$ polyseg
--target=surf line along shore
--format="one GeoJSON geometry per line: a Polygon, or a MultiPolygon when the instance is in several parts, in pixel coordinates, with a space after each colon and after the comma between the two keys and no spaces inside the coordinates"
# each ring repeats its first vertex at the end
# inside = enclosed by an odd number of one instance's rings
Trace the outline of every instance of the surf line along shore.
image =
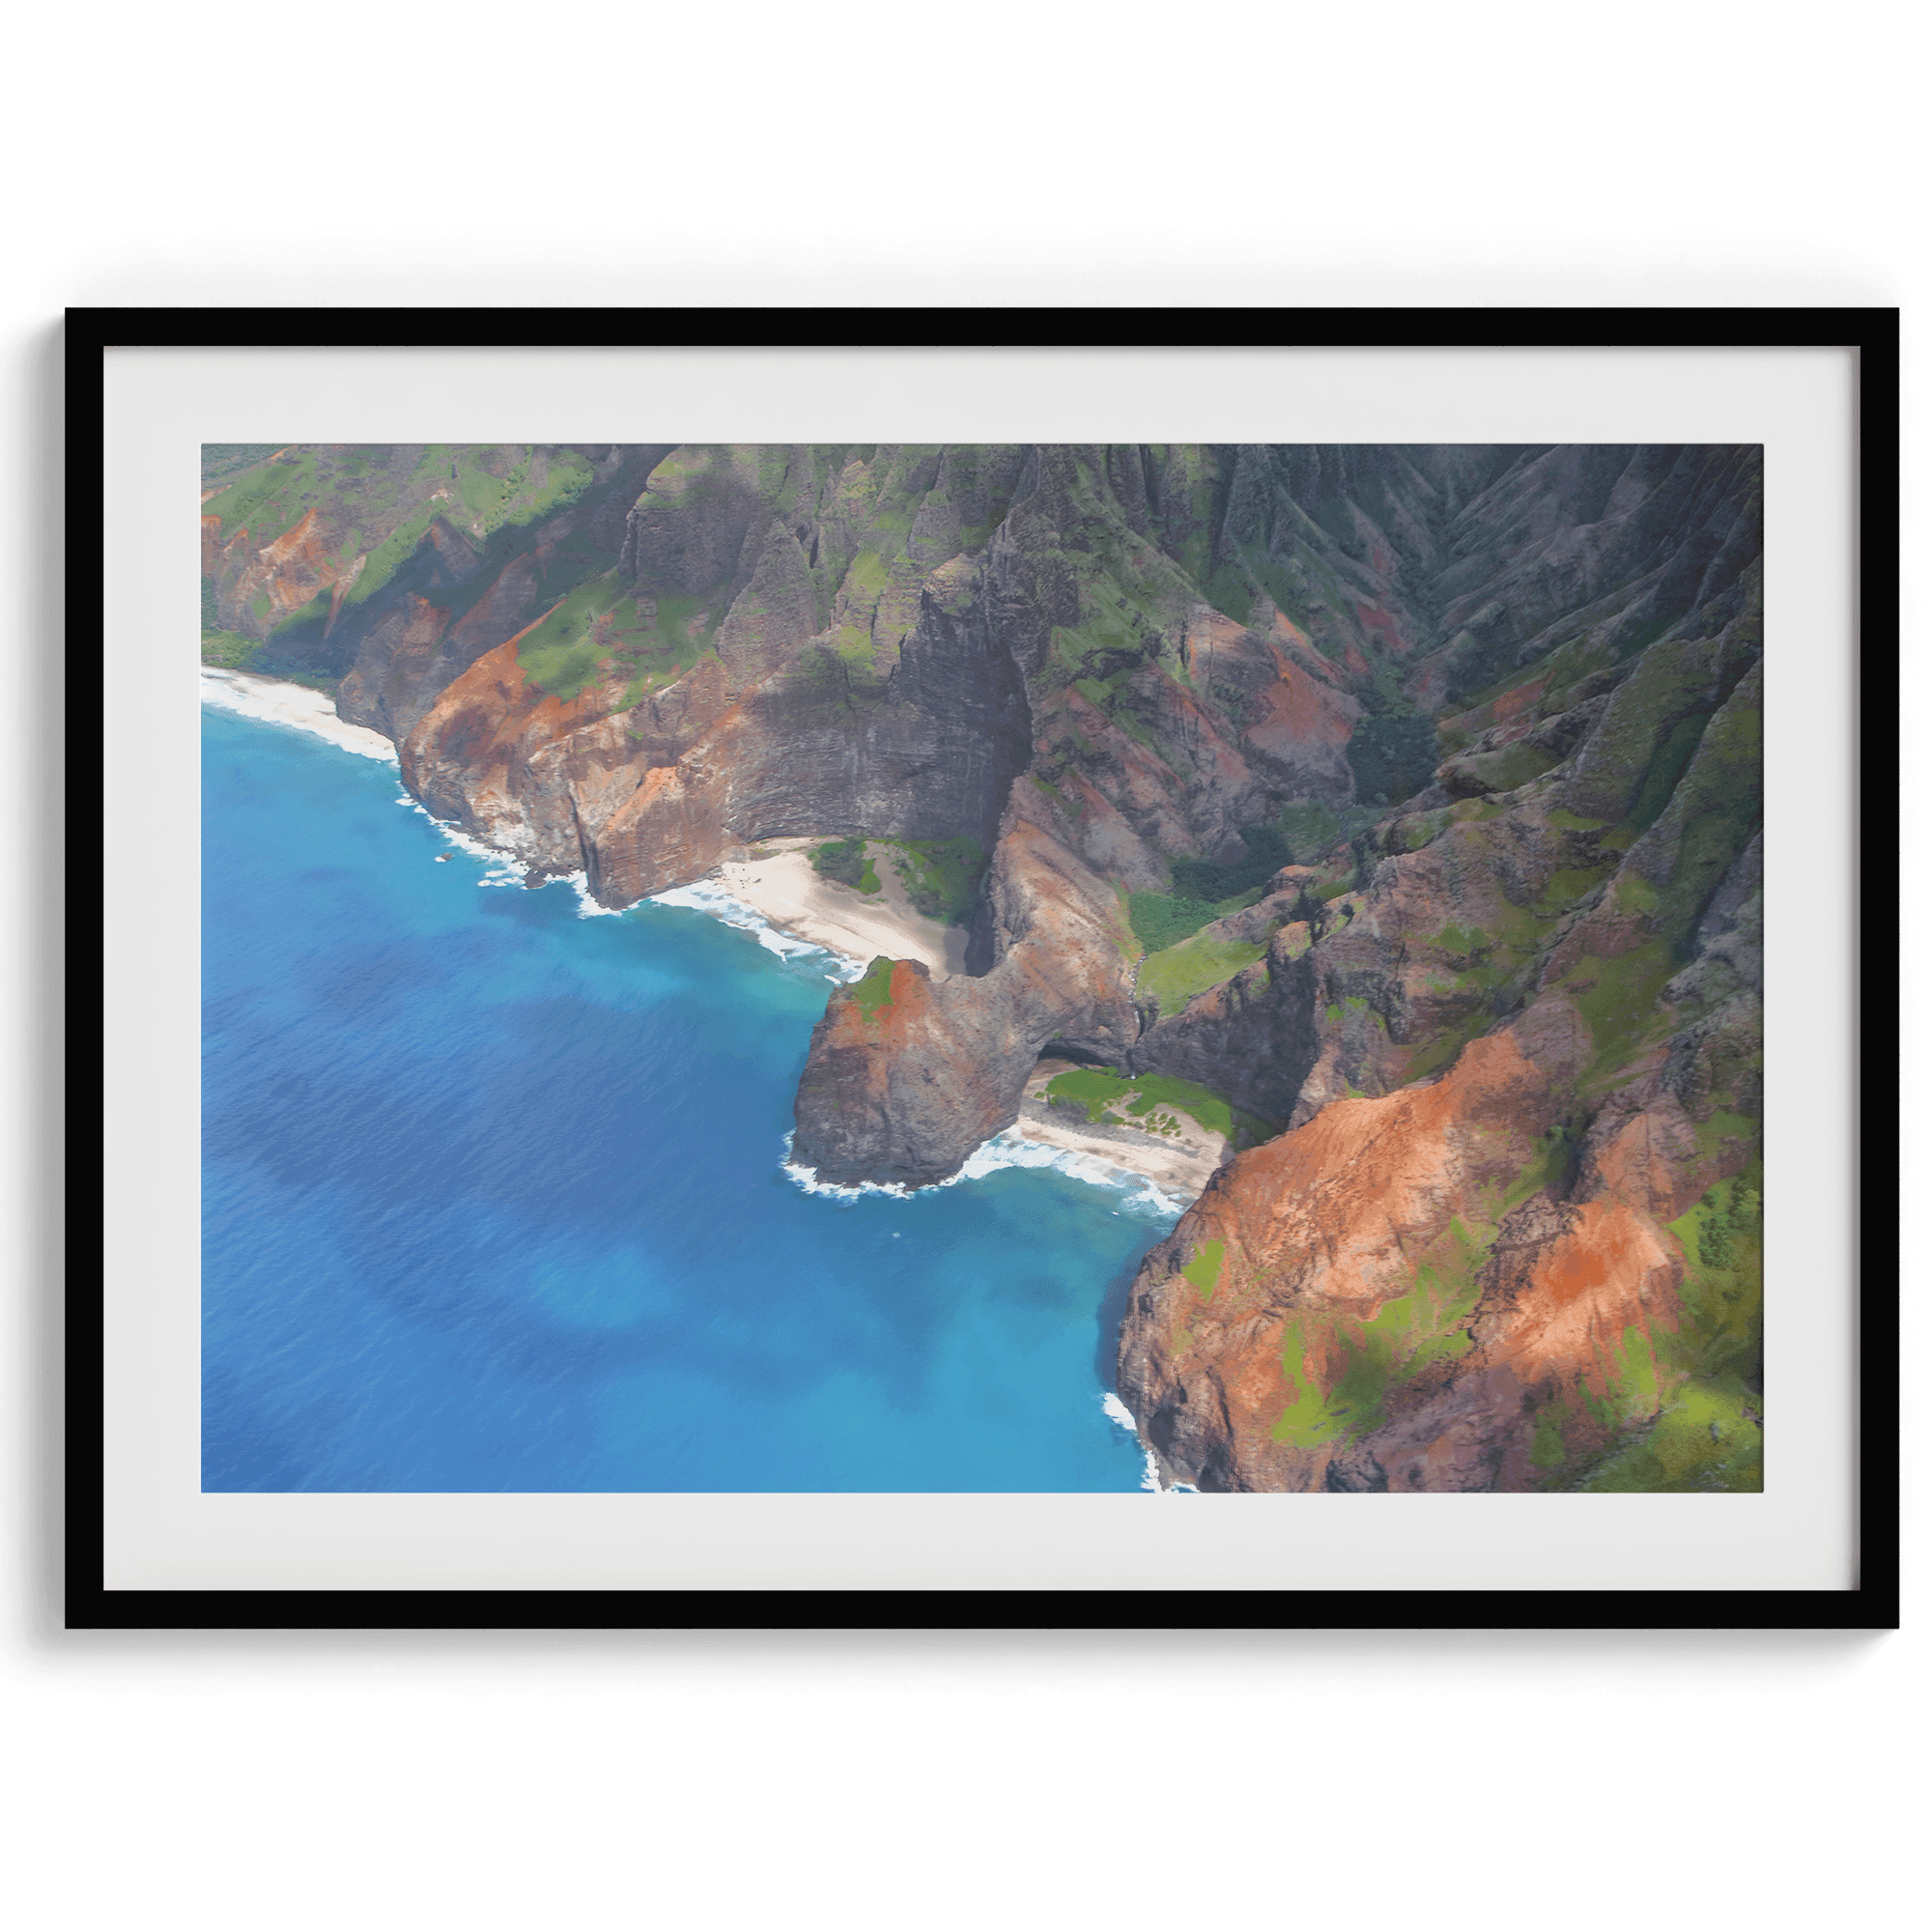
{"type": "MultiPolygon", "coordinates": [[[[965,971],[966,932],[921,915],[908,898],[887,844],[872,847],[880,892],[870,895],[818,875],[810,855],[822,840],[810,837],[762,840],[685,888],[653,897],[723,914],[705,901],[715,896],[754,911],[776,933],[837,956],[855,978],[875,956],[919,960],[937,978],[965,971]]],[[[1029,1083],[1020,1120],[1007,1132],[1151,1181],[1184,1204],[1199,1194],[1229,1151],[1224,1138],[1173,1109],[1169,1133],[1160,1136],[1125,1126],[1091,1126],[1074,1112],[1053,1107],[1044,1090],[1060,1066],[1045,1063],[1029,1083]]],[[[397,750],[382,733],[342,721],[330,696],[310,687],[205,665],[200,669],[203,701],[248,718],[304,731],[358,755],[395,765],[397,750]]]]}
{"type": "MultiPolygon", "coordinates": [[[[820,876],[812,867],[810,852],[823,840],[801,838],[767,840],[719,867],[702,884],[758,914],[774,930],[835,953],[861,970],[875,956],[919,960],[938,979],[964,971],[965,932],[921,915],[907,897],[888,843],[867,845],[880,890],[872,895],[820,876]]],[[[1230,1151],[1228,1140],[1177,1108],[1158,1111],[1166,1131],[1153,1132],[1126,1123],[1093,1125],[1080,1106],[1055,1107],[1046,1091],[1054,1076],[1074,1070],[1067,1065],[1044,1061],[1028,1082],[1019,1121],[1007,1132],[1148,1180],[1184,1205],[1196,1198],[1230,1151]]]]}
{"type": "Polygon", "coordinates": [[[341,720],[333,700],[326,694],[312,688],[242,671],[202,665],[201,671],[202,701],[254,720],[289,726],[321,738],[354,753],[394,765],[398,762],[395,748],[384,734],[341,720]]]}

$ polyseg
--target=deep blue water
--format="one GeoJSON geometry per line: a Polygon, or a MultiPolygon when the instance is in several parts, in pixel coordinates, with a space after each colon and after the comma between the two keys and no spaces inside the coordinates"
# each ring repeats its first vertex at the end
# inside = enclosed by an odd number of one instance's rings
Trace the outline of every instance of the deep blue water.
{"type": "Polygon", "coordinates": [[[616,918],[582,918],[572,890],[486,887],[487,863],[451,847],[421,812],[401,808],[394,770],[297,732],[204,709],[204,1489],[214,1491],[1100,1491],[1137,1488],[1143,1458],[1102,1408],[1120,1300],[1135,1264],[1171,1221],[1057,1171],[1010,1169],[907,1198],[810,1196],[781,1169],[796,1080],[828,992],[826,957],[788,962],[700,912],[646,905],[616,918]]]}

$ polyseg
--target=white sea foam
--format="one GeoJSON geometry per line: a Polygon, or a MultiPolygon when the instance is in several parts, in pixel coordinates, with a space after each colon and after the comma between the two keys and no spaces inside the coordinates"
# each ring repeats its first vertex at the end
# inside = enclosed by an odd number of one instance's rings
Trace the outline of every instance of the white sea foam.
{"type": "MultiPolygon", "coordinates": [[[[832,970],[825,976],[836,983],[848,983],[862,978],[867,965],[815,944],[800,940],[774,929],[761,912],[732,896],[713,881],[702,881],[649,896],[651,903],[703,912],[734,927],[750,932],[765,950],[785,960],[831,962],[832,970]]],[[[483,861],[488,868],[478,885],[490,887],[523,887],[526,871],[516,856],[474,838],[453,822],[440,819],[407,792],[394,801],[428,819],[450,844],[483,861]]],[[[579,918],[618,917],[632,908],[604,906],[592,895],[586,872],[581,869],[545,882],[566,884],[576,895],[579,918]]]]}
{"type": "Polygon", "coordinates": [[[992,1137],[968,1156],[959,1173],[941,1185],[981,1177],[1005,1168],[1051,1169],[1086,1183],[1123,1192],[1122,1208],[1164,1218],[1183,1212],[1193,1197],[1172,1196],[1147,1176],[1090,1151],[1062,1149],[1028,1137],[1021,1126],[1012,1126],[992,1137]]]}
{"type": "Polygon", "coordinates": [[[1196,1485],[1182,1482],[1164,1483],[1161,1478],[1157,1460],[1152,1451],[1148,1451],[1141,1484],[1142,1491],[1169,1495],[1201,1493],[1196,1485]]]}
{"type": "Polygon", "coordinates": [[[788,961],[829,960],[834,968],[824,976],[836,983],[849,983],[863,978],[867,964],[811,942],[800,940],[774,928],[764,914],[731,895],[714,880],[702,880],[649,896],[651,903],[703,912],[728,925],[751,933],[764,949],[788,961]]]}
{"type": "Polygon", "coordinates": [[[355,754],[394,765],[398,762],[394,747],[378,732],[343,722],[328,696],[306,687],[241,677],[215,667],[202,666],[200,682],[201,701],[260,723],[277,724],[322,739],[355,754]]]}
{"type": "Polygon", "coordinates": [[[577,897],[579,918],[618,917],[628,908],[610,908],[597,901],[591,893],[586,872],[580,870],[563,876],[563,882],[568,884],[577,897]]]}
{"type": "MultiPolygon", "coordinates": [[[[1145,1464],[1140,1486],[1143,1491],[1159,1494],[1199,1493],[1194,1485],[1181,1483],[1166,1484],[1161,1480],[1158,1460],[1150,1449],[1145,1456],[1145,1464]]],[[[1101,1406],[1108,1418],[1138,1438],[1138,1426],[1131,1412],[1118,1395],[1110,1391],[1101,1396],[1101,1406]]]]}
{"type": "Polygon", "coordinates": [[[806,1194],[850,1202],[856,1201],[868,1194],[909,1198],[916,1191],[900,1183],[879,1183],[864,1181],[848,1184],[838,1184],[819,1180],[813,1171],[790,1159],[794,1133],[787,1131],[782,1140],[784,1156],[781,1164],[783,1171],[806,1194]]]}
{"type": "MultiPolygon", "coordinates": [[[[1077,1180],[1122,1192],[1123,1209],[1168,1220],[1184,1211],[1190,1200],[1168,1195],[1149,1178],[1087,1152],[1065,1150],[1027,1138],[1021,1129],[1012,1126],[996,1135],[970,1153],[958,1171],[931,1187],[949,1187],[1009,1168],[1056,1170],[1077,1180]]],[[[821,1181],[812,1171],[790,1159],[792,1135],[785,1135],[783,1170],[806,1193],[853,1202],[869,1193],[906,1198],[928,1189],[867,1181],[843,1184],[821,1181]]]]}
{"type": "Polygon", "coordinates": [[[392,801],[395,805],[409,809],[429,821],[448,844],[485,863],[486,870],[477,883],[482,887],[522,887],[525,873],[514,856],[474,838],[453,822],[439,819],[415,798],[406,793],[392,801]]]}

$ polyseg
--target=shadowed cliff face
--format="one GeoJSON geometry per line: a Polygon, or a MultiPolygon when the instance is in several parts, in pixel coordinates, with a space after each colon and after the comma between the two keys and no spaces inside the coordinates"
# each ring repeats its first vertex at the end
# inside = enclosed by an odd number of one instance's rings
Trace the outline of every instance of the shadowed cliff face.
{"type": "Polygon", "coordinates": [[[830,999],[799,1088],[794,1157],[829,1179],[934,1182],[1013,1120],[1042,1053],[1197,1082],[1233,1103],[1243,1147],[1140,1273],[1121,1333],[1121,1391],[1174,1476],[1224,1489],[1750,1488],[1758,1483],[1760,462],[1738,447],[621,446],[281,451],[204,502],[205,606],[259,641],[261,667],[341,675],[339,708],[396,738],[410,789],[541,876],[579,871],[611,906],[698,877],[737,847],[770,836],[973,838],[991,850],[965,977],[888,961],[830,999]]]}
{"type": "Polygon", "coordinates": [[[1031,755],[1026,689],[973,560],[953,550],[966,516],[980,519],[982,547],[1018,471],[1019,453],[882,450],[677,450],[656,468],[630,517],[616,563],[566,529],[503,567],[529,580],[512,647],[519,673],[559,701],[546,708],[506,691],[497,652],[475,656],[412,722],[403,713],[406,780],[476,834],[516,852],[539,871],[584,870],[598,898],[619,905],[705,872],[734,846],[761,838],[800,835],[996,838],[1009,784],[1031,755]],[[479,706],[516,724],[520,767],[541,782],[504,781],[474,766],[469,750],[479,706]]]}

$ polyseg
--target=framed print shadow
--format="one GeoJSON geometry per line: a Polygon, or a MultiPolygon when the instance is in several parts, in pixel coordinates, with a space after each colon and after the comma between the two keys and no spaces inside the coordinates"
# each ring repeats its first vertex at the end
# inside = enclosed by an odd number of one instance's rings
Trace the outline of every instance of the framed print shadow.
{"type": "Polygon", "coordinates": [[[1858,1060],[1859,1012],[1892,992],[1887,933],[1863,923],[1859,786],[1896,773],[1858,745],[1858,685],[1896,670],[1897,321],[1895,311],[288,311],[79,310],[70,313],[70,658],[101,665],[101,753],[72,730],[71,817],[104,793],[113,889],[99,899],[104,1105],[74,1128],[73,1170],[105,1177],[68,1305],[69,1626],[1891,1626],[1896,1620],[1896,1248],[1860,1220],[1859,1118],[1895,1103],[1888,1063],[1858,1060]]]}

